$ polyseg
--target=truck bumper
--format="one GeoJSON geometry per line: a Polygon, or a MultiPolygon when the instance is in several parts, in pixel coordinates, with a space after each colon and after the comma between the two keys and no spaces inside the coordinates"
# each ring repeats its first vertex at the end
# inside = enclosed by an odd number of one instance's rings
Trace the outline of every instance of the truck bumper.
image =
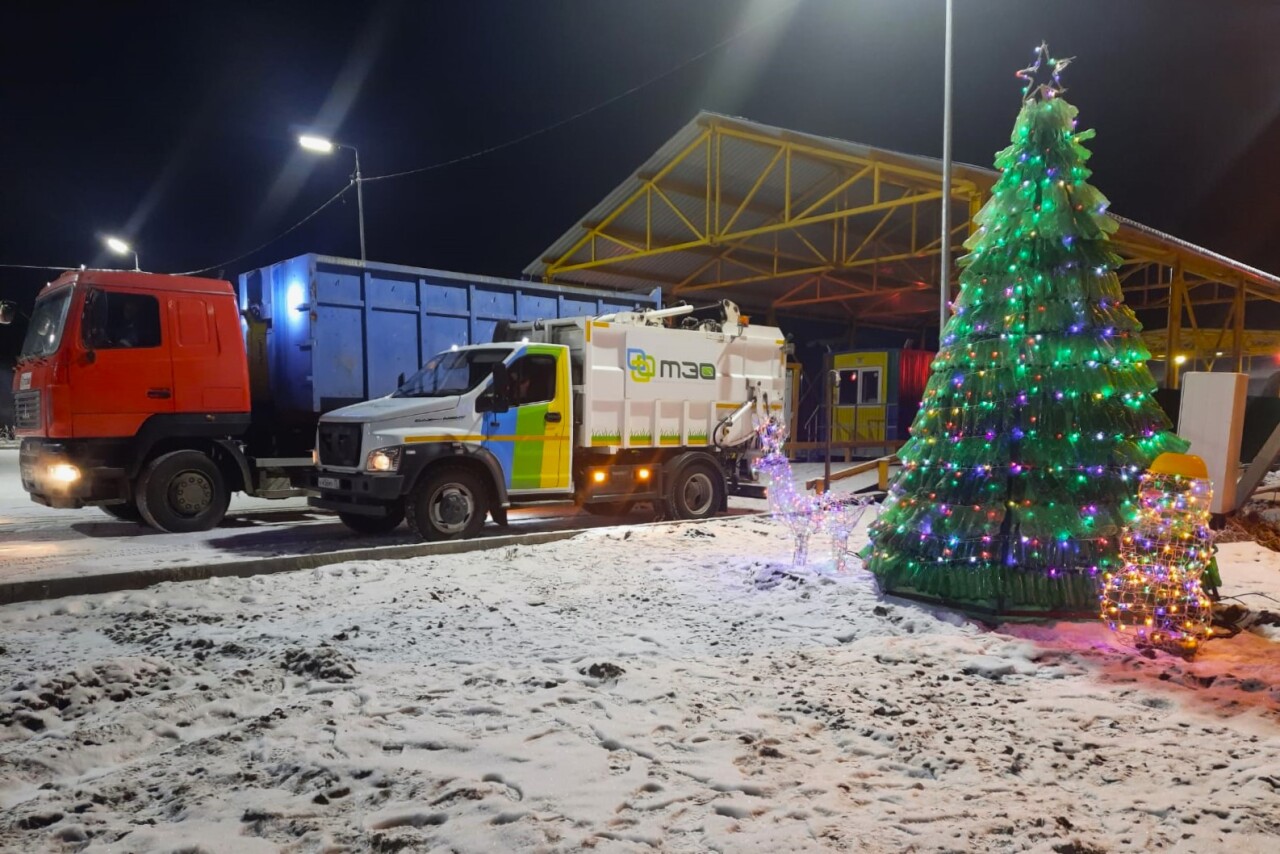
{"type": "Polygon", "coordinates": [[[130,500],[127,477],[124,468],[106,464],[95,443],[27,438],[20,444],[19,469],[22,485],[34,502],[54,508],[71,509],[92,505],[117,504],[130,500]]]}
{"type": "Polygon", "coordinates": [[[386,516],[392,507],[402,500],[405,479],[397,474],[377,474],[328,472],[320,470],[306,472],[295,478],[294,482],[310,492],[319,494],[308,499],[309,506],[332,511],[374,517],[386,516]]]}
{"type": "Polygon", "coordinates": [[[579,480],[583,484],[578,501],[582,504],[615,503],[622,501],[649,501],[661,499],[664,494],[664,468],[656,462],[640,464],[636,463],[587,466],[579,480]]]}

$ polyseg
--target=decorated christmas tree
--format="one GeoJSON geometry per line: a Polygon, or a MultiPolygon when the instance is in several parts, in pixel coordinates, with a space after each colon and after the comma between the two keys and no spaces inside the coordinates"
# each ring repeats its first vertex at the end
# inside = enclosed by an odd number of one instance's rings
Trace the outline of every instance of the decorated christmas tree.
{"type": "Polygon", "coordinates": [[[1076,109],[1062,98],[1060,75],[1070,60],[1052,60],[1042,44],[1032,66],[1018,73],[1027,83],[1009,147],[997,154],[998,180],[960,259],[960,286],[909,441],[898,453],[903,465],[873,531],[868,567],[886,592],[930,600],[976,612],[1008,616],[1046,614],[1096,615],[1100,575],[1117,567],[1120,530],[1135,517],[1139,475],[1161,452],[1186,450],[1150,393],[1155,389],[1136,316],[1125,306],[1108,235],[1116,229],[1103,195],[1088,183],[1086,142],[1094,132],[1076,130],[1076,109]]]}

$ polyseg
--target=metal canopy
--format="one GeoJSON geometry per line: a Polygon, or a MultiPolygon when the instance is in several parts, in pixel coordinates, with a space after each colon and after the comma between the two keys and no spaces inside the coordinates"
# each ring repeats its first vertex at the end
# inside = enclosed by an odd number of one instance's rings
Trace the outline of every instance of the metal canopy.
{"type": "MultiPolygon", "coordinates": [[[[731,298],[749,311],[843,318],[863,324],[913,329],[936,325],[942,191],[942,161],[784,129],[702,111],[523,271],[532,278],[632,291],[660,285],[669,300],[731,298]]],[[[1120,273],[1135,309],[1168,309],[1167,353],[1189,341],[1194,349],[1184,351],[1191,363],[1224,350],[1240,365],[1255,339],[1243,333],[1244,302],[1259,299],[1280,301],[1279,278],[1118,216],[1120,227],[1112,242],[1124,261],[1120,273]],[[1199,353],[1206,325],[1194,312],[1202,304],[1228,307],[1211,313],[1221,327],[1210,352],[1199,353]],[[1185,320],[1194,334],[1188,340],[1181,334],[1185,320]]],[[[993,170],[956,162],[953,167],[953,243],[961,242],[999,174],[993,170]]]]}

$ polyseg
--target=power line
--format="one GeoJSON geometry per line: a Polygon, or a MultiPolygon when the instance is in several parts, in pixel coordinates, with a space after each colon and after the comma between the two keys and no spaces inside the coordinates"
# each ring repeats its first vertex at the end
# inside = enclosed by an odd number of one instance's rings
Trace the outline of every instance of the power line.
{"type": "Polygon", "coordinates": [[[227,266],[250,256],[283,238],[310,220],[340,198],[356,184],[353,180],[322,204],[293,225],[256,247],[238,256],[203,268],[176,274],[177,275],[194,275],[227,266]]]}
{"type": "Polygon", "coordinates": [[[768,22],[795,8],[805,0],[796,1],[780,8],[773,13],[742,29],[667,70],[584,110],[535,130],[486,148],[464,155],[418,168],[363,178],[364,182],[377,181],[407,176],[446,167],[477,158],[518,144],[532,138],[545,134],[606,107],[674,74],[739,39],[768,22]]]}
{"type": "Polygon", "coordinates": [[[54,266],[50,265],[29,265],[0,263],[0,268],[7,269],[39,270],[46,271],[64,271],[79,270],[81,267],[54,266]]]}

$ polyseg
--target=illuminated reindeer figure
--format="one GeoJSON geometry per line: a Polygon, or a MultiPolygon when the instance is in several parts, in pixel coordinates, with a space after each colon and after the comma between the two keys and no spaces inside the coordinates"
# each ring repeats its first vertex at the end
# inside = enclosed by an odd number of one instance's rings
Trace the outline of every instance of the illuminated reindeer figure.
{"type": "Polygon", "coordinates": [[[846,573],[849,567],[848,538],[873,500],[870,496],[835,495],[830,492],[814,495],[799,491],[788,460],[782,450],[786,437],[786,428],[773,417],[766,420],[757,420],[756,429],[764,454],[755,464],[756,469],[767,474],[770,479],[767,494],[772,516],[786,525],[794,537],[793,567],[803,567],[808,563],[808,540],[816,530],[826,530],[832,538],[833,555],[837,573],[846,573]]]}

